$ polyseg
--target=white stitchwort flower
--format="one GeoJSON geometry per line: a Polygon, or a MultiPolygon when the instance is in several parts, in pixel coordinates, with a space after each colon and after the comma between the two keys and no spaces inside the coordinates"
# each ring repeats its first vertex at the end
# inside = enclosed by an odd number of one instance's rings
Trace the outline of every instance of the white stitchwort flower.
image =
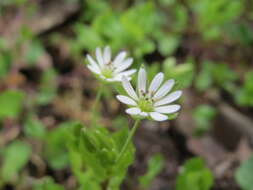
{"type": "Polygon", "coordinates": [[[110,82],[121,81],[123,75],[129,80],[131,80],[131,75],[136,72],[136,69],[134,69],[126,70],[132,65],[133,61],[133,58],[126,58],[127,52],[123,51],[118,54],[114,60],[111,60],[111,50],[109,46],[106,46],[102,52],[100,47],[96,48],[96,61],[89,55],[87,55],[87,60],[88,58],[89,63],[87,66],[93,73],[103,80],[110,82]]]}
{"type": "Polygon", "coordinates": [[[181,106],[177,104],[173,104],[169,105],[171,103],[175,101],[182,95],[182,91],[177,91],[169,93],[173,86],[175,82],[173,79],[167,81],[163,83],[164,75],[162,72],[158,73],[153,79],[149,87],[147,87],[147,75],[145,69],[141,67],[138,74],[137,92],[135,92],[132,86],[125,76],[122,77],[122,84],[125,90],[129,96],[119,95],[116,96],[119,101],[130,106],[130,108],[126,109],[126,113],[143,117],[148,117],[154,120],[159,121],[163,121],[168,119],[168,116],[165,114],[170,114],[175,113],[179,110],[181,106]]]}

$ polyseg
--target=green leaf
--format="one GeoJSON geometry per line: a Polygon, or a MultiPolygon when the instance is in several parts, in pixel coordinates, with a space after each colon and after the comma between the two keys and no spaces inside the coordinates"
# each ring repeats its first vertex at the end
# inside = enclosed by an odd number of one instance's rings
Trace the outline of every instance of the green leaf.
{"type": "Polygon", "coordinates": [[[26,136],[35,138],[39,139],[43,139],[44,138],[46,134],[46,130],[44,125],[39,119],[32,115],[30,115],[26,120],[24,126],[24,132],[26,136]]]}
{"type": "Polygon", "coordinates": [[[206,167],[204,162],[203,159],[199,158],[194,158],[189,160],[184,164],[182,172],[181,172],[177,178],[176,185],[176,190],[210,190],[214,182],[214,178],[210,170],[206,167]]]}
{"type": "Polygon", "coordinates": [[[201,135],[202,134],[208,130],[210,129],[212,123],[211,122],[215,117],[217,113],[217,110],[213,107],[209,105],[203,105],[205,104],[201,105],[196,108],[195,109],[193,113],[193,117],[195,121],[197,126],[196,131],[195,131],[197,135],[201,135]]]}
{"type": "Polygon", "coordinates": [[[14,118],[18,117],[22,109],[22,106],[25,96],[24,92],[16,90],[7,90],[5,91],[0,93],[0,119],[7,117],[14,118]]]}
{"type": "Polygon", "coordinates": [[[211,84],[212,86],[213,81],[212,74],[212,70],[213,66],[211,62],[205,61],[202,65],[201,71],[200,72],[197,76],[196,78],[195,85],[197,89],[197,90],[202,91],[206,90],[206,89],[210,88],[211,84]]]}
{"type": "Polygon", "coordinates": [[[161,154],[157,154],[150,158],[150,160],[148,162],[148,167],[147,171],[145,175],[140,177],[139,180],[139,184],[140,182],[141,187],[145,189],[148,188],[156,176],[160,173],[163,168],[165,163],[164,164],[164,159],[161,154]]]}
{"type": "Polygon", "coordinates": [[[167,78],[172,78],[176,80],[176,87],[180,89],[188,87],[192,84],[194,76],[195,70],[194,63],[192,59],[187,60],[187,62],[182,64],[176,65],[176,61],[175,58],[171,57],[165,60],[163,64],[163,70],[167,78]]]}
{"type": "Polygon", "coordinates": [[[243,162],[237,170],[235,174],[235,177],[237,182],[243,190],[252,190],[253,186],[252,182],[253,180],[253,156],[251,156],[247,161],[243,162]]]}
{"type": "Polygon", "coordinates": [[[29,47],[28,50],[25,55],[25,59],[27,62],[27,63],[31,65],[36,64],[36,63],[40,57],[44,54],[45,51],[43,46],[41,42],[37,40],[33,40],[35,41],[31,41],[31,43],[29,43],[29,47]]]}
{"type": "Polygon", "coordinates": [[[43,72],[42,78],[40,82],[39,91],[39,92],[36,98],[36,102],[41,105],[44,105],[49,103],[52,102],[52,101],[56,95],[57,91],[56,77],[57,77],[56,73],[54,69],[47,69],[47,70],[43,72]]]}
{"type": "Polygon", "coordinates": [[[53,179],[50,177],[45,177],[41,180],[40,181],[40,182],[33,186],[35,187],[32,189],[37,190],[64,190],[64,187],[62,185],[55,183],[53,179]]]}
{"type": "Polygon", "coordinates": [[[1,170],[1,176],[3,180],[7,182],[12,180],[17,176],[21,169],[25,166],[29,159],[31,154],[31,147],[27,144],[21,141],[14,141],[4,149],[3,158],[3,162],[1,170]]]}

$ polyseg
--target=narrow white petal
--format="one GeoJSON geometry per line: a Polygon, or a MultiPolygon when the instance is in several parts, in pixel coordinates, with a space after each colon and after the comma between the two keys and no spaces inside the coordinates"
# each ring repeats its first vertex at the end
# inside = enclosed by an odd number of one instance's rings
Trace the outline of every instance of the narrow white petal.
{"type": "Polygon", "coordinates": [[[133,99],[138,100],[138,97],[132,86],[129,81],[124,75],[122,78],[122,84],[125,90],[128,94],[128,95],[132,97],[133,99]]]}
{"type": "Polygon", "coordinates": [[[134,100],[126,96],[121,95],[117,95],[116,98],[121,102],[128,105],[136,106],[137,104],[134,100]]]}
{"type": "Polygon", "coordinates": [[[120,63],[121,65],[121,63],[125,58],[127,54],[125,51],[123,51],[119,53],[116,57],[113,62],[113,65],[117,67],[120,63]]]}
{"type": "Polygon", "coordinates": [[[157,121],[164,121],[168,119],[168,115],[167,117],[166,115],[155,112],[151,112],[150,114],[151,118],[157,121]]]}
{"type": "Polygon", "coordinates": [[[103,66],[104,64],[103,56],[102,55],[101,48],[97,47],[99,48],[96,48],[96,58],[100,66],[103,66]]]}
{"type": "Polygon", "coordinates": [[[148,115],[148,113],[146,112],[142,112],[138,114],[143,117],[147,117],[148,115]]]}
{"type": "Polygon", "coordinates": [[[138,115],[141,111],[139,108],[135,107],[131,108],[126,109],[126,113],[130,114],[131,115],[138,115]]]}
{"type": "Polygon", "coordinates": [[[111,58],[111,50],[109,46],[106,46],[104,50],[104,56],[103,54],[104,58],[104,61],[106,64],[110,62],[111,58]]]}
{"type": "Polygon", "coordinates": [[[158,101],[154,103],[154,106],[158,106],[168,104],[173,102],[177,100],[182,95],[182,91],[176,91],[170,94],[158,101]]]}
{"type": "Polygon", "coordinates": [[[115,70],[115,72],[119,72],[123,71],[131,66],[133,62],[133,59],[131,58],[129,58],[127,59],[120,64],[115,70]]]}
{"type": "Polygon", "coordinates": [[[100,70],[92,65],[87,65],[87,66],[89,69],[90,70],[94,73],[96,74],[100,74],[100,70]]]}
{"type": "Polygon", "coordinates": [[[155,94],[154,96],[154,100],[157,100],[163,97],[171,90],[174,85],[175,82],[174,79],[169,79],[171,80],[166,81],[155,94]]]}
{"type": "Polygon", "coordinates": [[[91,66],[97,69],[98,70],[100,70],[98,65],[90,55],[87,55],[87,58],[91,66]]]}
{"type": "Polygon", "coordinates": [[[131,75],[135,73],[136,71],[136,69],[131,69],[123,72],[121,72],[117,74],[116,75],[117,79],[119,76],[121,81],[122,76],[126,76],[126,77],[131,75]]]}
{"type": "Polygon", "coordinates": [[[177,112],[181,107],[180,105],[167,105],[169,106],[164,106],[156,107],[155,110],[156,112],[169,114],[177,112]]]}
{"type": "Polygon", "coordinates": [[[152,81],[149,88],[149,92],[153,93],[157,91],[157,90],[160,86],[163,81],[164,77],[164,74],[161,72],[157,74],[152,81]]]}
{"type": "Polygon", "coordinates": [[[141,67],[138,74],[138,84],[137,88],[139,92],[139,95],[141,95],[146,92],[146,88],[147,76],[145,69],[141,67]]]}

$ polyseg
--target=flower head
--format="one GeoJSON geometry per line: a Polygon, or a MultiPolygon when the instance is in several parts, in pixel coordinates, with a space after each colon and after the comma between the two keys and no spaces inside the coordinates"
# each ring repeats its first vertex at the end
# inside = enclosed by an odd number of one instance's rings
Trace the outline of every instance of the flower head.
{"type": "Polygon", "coordinates": [[[103,80],[110,82],[121,81],[123,74],[129,80],[131,79],[131,75],[136,72],[136,69],[133,69],[127,70],[132,64],[134,59],[130,58],[126,58],[127,53],[124,51],[120,52],[112,62],[111,57],[111,50],[109,46],[106,46],[102,52],[100,47],[96,48],[96,61],[89,55],[87,55],[87,60],[88,58],[89,63],[87,66],[93,73],[103,80]]]}
{"type": "Polygon", "coordinates": [[[173,104],[169,105],[171,103],[175,101],[182,95],[182,91],[177,91],[169,93],[174,85],[175,81],[173,79],[165,81],[163,84],[164,74],[160,72],[154,77],[147,89],[147,75],[145,69],[141,67],[138,74],[137,93],[133,88],[129,81],[124,75],[122,78],[122,84],[125,90],[129,96],[119,95],[116,96],[119,101],[132,107],[126,109],[126,113],[143,117],[148,117],[154,120],[159,121],[163,121],[168,119],[168,116],[165,114],[170,114],[175,113],[179,110],[181,106],[177,104],[173,104]]]}

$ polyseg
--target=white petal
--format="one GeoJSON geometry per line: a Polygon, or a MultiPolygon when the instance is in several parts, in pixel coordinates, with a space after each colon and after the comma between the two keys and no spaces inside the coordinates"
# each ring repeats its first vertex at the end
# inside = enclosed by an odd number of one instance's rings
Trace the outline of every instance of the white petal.
{"type": "Polygon", "coordinates": [[[90,55],[87,55],[87,58],[91,66],[97,69],[98,70],[100,70],[98,65],[90,55]]]}
{"type": "Polygon", "coordinates": [[[160,86],[163,81],[164,77],[164,74],[160,72],[160,73],[157,74],[152,81],[149,88],[149,92],[153,93],[157,91],[157,90],[160,86]]]}
{"type": "Polygon", "coordinates": [[[132,86],[129,81],[124,75],[122,78],[122,84],[125,90],[128,94],[128,95],[132,97],[133,99],[138,100],[138,97],[132,86]]]}
{"type": "Polygon", "coordinates": [[[104,61],[106,64],[110,62],[111,58],[111,50],[109,46],[106,46],[104,50],[104,56],[103,54],[104,58],[104,61]]]}
{"type": "Polygon", "coordinates": [[[121,102],[128,105],[136,106],[137,104],[134,100],[126,96],[121,95],[117,95],[116,98],[121,102]]]}
{"type": "Polygon", "coordinates": [[[155,94],[154,96],[154,100],[157,100],[163,97],[171,90],[174,85],[175,82],[174,79],[172,79],[167,81],[166,81],[155,94]]]}
{"type": "Polygon", "coordinates": [[[100,74],[100,70],[92,65],[87,65],[87,66],[92,72],[96,74],[100,74]]]}
{"type": "Polygon", "coordinates": [[[138,84],[137,88],[139,92],[139,95],[143,95],[141,94],[146,92],[146,85],[147,75],[145,69],[141,67],[138,74],[138,84]]]}
{"type": "Polygon", "coordinates": [[[147,117],[148,115],[148,113],[146,112],[142,112],[138,114],[143,117],[147,117]]]}
{"type": "Polygon", "coordinates": [[[123,71],[132,65],[133,61],[133,59],[131,58],[129,58],[127,59],[120,64],[119,65],[115,70],[115,72],[119,72],[123,71]]]}
{"type": "Polygon", "coordinates": [[[130,114],[131,115],[138,115],[141,111],[139,108],[135,107],[134,108],[130,108],[126,109],[126,113],[130,114]]]}
{"type": "Polygon", "coordinates": [[[136,69],[131,69],[123,72],[119,72],[121,73],[116,74],[115,79],[116,77],[118,80],[118,77],[121,82],[122,76],[130,77],[130,75],[134,74],[136,71],[136,69]]]}
{"type": "Polygon", "coordinates": [[[125,51],[123,51],[119,53],[116,57],[113,62],[113,65],[117,67],[120,63],[121,65],[121,63],[125,58],[127,54],[125,51]]]}
{"type": "Polygon", "coordinates": [[[104,64],[103,56],[102,55],[101,48],[97,47],[99,48],[96,48],[96,58],[100,66],[103,66],[104,64]]]}
{"type": "Polygon", "coordinates": [[[176,91],[170,94],[158,101],[154,103],[154,106],[158,106],[168,104],[175,101],[176,100],[182,95],[182,91],[176,91]]]}
{"type": "Polygon", "coordinates": [[[168,115],[167,117],[166,115],[155,112],[151,112],[150,114],[151,118],[157,121],[164,121],[168,119],[168,115]]]}
{"type": "Polygon", "coordinates": [[[167,105],[169,106],[164,106],[156,107],[155,110],[156,112],[169,114],[177,112],[181,107],[180,105],[167,105]]]}

